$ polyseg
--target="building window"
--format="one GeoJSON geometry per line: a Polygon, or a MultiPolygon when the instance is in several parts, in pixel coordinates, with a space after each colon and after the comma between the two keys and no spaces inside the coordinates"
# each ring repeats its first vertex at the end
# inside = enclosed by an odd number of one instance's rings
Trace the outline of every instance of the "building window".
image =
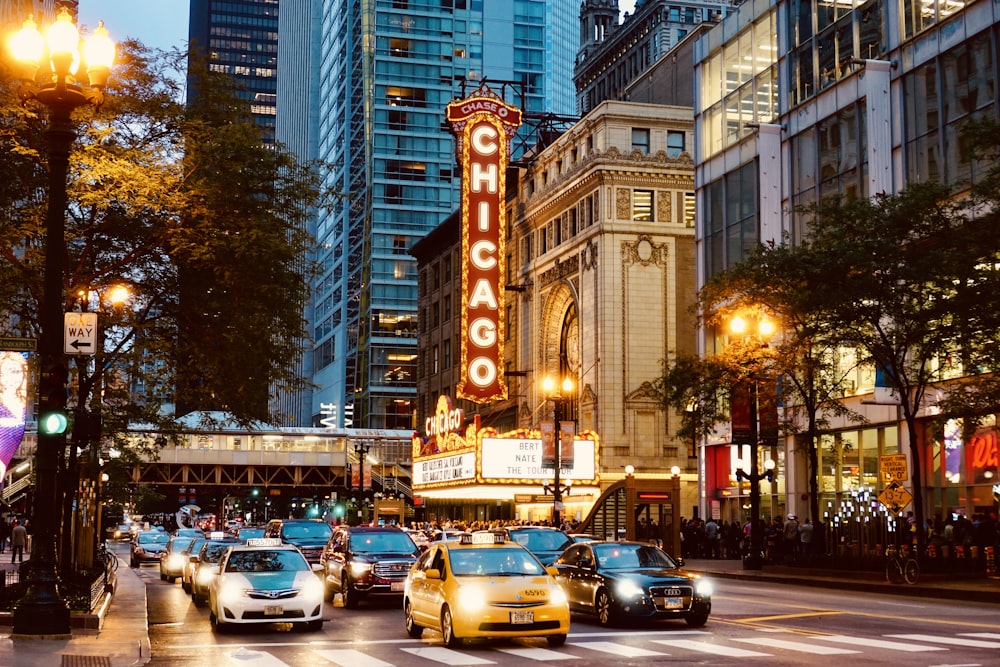
{"type": "Polygon", "coordinates": [[[649,222],[653,221],[653,192],[650,190],[634,190],[632,200],[632,219],[635,221],[642,221],[649,222]]]}
{"type": "Polygon", "coordinates": [[[443,341],[442,345],[443,353],[443,369],[446,370],[451,367],[451,340],[449,339],[443,341]]]}
{"type": "Polygon", "coordinates": [[[440,314],[439,301],[434,301],[431,306],[432,327],[437,328],[440,324],[440,314]]]}
{"type": "Polygon", "coordinates": [[[685,133],[676,131],[668,131],[667,138],[667,153],[668,157],[675,158],[679,157],[686,150],[685,141],[685,133]]]}
{"type": "Polygon", "coordinates": [[[696,197],[694,192],[684,192],[684,222],[686,227],[694,228],[695,224],[696,197]]]}
{"type": "Polygon", "coordinates": [[[438,345],[434,345],[432,348],[431,369],[431,374],[434,375],[438,374],[440,371],[440,349],[438,345]]]}
{"type": "Polygon", "coordinates": [[[393,254],[407,254],[408,240],[406,236],[396,235],[393,239],[393,254]]]}
{"type": "Polygon", "coordinates": [[[638,150],[645,154],[649,154],[650,144],[650,130],[647,128],[632,128],[632,150],[638,150]]]}
{"type": "Polygon", "coordinates": [[[444,295],[442,299],[443,309],[443,321],[448,322],[451,317],[451,300],[450,295],[444,295]]]}
{"type": "Polygon", "coordinates": [[[441,283],[441,275],[440,266],[438,263],[434,263],[431,270],[432,276],[432,289],[436,290],[440,289],[441,283]]]}

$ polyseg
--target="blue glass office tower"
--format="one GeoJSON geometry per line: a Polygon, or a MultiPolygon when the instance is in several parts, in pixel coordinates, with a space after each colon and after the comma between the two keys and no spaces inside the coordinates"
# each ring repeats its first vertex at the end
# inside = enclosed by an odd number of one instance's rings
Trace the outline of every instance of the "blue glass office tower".
{"type": "Polygon", "coordinates": [[[436,315],[417,312],[416,264],[407,249],[457,208],[460,188],[452,135],[443,122],[446,103],[475,89],[484,78],[503,90],[507,101],[529,112],[571,115],[575,108],[572,69],[578,41],[579,0],[315,0],[320,3],[318,68],[319,104],[317,156],[331,165],[327,183],[342,194],[333,207],[319,214],[315,231],[320,272],[315,284],[312,314],[312,424],[410,430],[415,426],[416,335],[420,319],[436,315]]]}

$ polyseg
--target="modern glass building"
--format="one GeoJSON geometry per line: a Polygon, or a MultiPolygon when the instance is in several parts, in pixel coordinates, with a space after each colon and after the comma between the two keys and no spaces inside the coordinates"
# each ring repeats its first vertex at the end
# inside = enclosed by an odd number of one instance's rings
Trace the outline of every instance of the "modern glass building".
{"type": "Polygon", "coordinates": [[[312,395],[311,424],[412,430],[416,392],[417,328],[432,313],[418,313],[416,264],[408,249],[456,209],[460,191],[452,134],[443,120],[446,103],[472,92],[484,79],[510,103],[530,113],[573,114],[572,68],[577,46],[578,0],[314,0],[319,3],[318,104],[317,156],[330,166],[327,183],[341,194],[334,207],[319,214],[315,231],[320,275],[316,278],[311,316],[313,343],[311,377],[316,387],[312,395]]]}
{"type": "MultiPolygon", "coordinates": [[[[279,0],[190,0],[189,38],[191,46],[208,57],[210,70],[231,75],[239,81],[242,87],[241,95],[251,104],[251,112],[257,124],[266,129],[265,139],[273,142],[276,110],[278,43],[278,14],[279,0]]],[[[197,82],[189,82],[189,95],[197,95],[197,82]]]]}
{"type": "MultiPolygon", "coordinates": [[[[803,239],[805,221],[796,208],[836,195],[868,197],[901,191],[909,182],[936,181],[951,185],[959,195],[983,176],[983,166],[966,150],[960,132],[962,122],[977,117],[999,118],[997,53],[1000,46],[1000,5],[983,0],[753,0],[744,3],[699,41],[695,50],[695,103],[698,285],[741,259],[758,242],[803,239]]],[[[874,373],[862,367],[847,382],[846,403],[867,418],[864,424],[832,419],[823,441],[819,478],[822,506],[830,508],[829,522],[852,497],[878,488],[880,456],[896,455],[910,449],[894,406],[873,405],[874,373]]],[[[937,435],[922,444],[927,469],[924,493],[927,513],[982,513],[996,509],[991,481],[996,472],[975,455],[977,443],[990,442],[995,461],[996,429],[990,425],[970,439],[926,424],[937,435]]],[[[704,512],[739,519],[745,497],[735,473],[740,448],[724,440],[705,443],[701,454],[704,512]]],[[[779,476],[764,488],[764,515],[804,514],[808,469],[792,443],[783,443],[763,453],[777,463],[779,476]]],[[[701,343],[707,353],[719,339],[708,332],[701,343]]]]}

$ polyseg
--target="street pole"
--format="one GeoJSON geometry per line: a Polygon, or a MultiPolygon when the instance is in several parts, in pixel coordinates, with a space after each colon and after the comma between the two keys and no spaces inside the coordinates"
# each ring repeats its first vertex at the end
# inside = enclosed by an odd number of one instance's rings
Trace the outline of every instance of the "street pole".
{"type": "Polygon", "coordinates": [[[562,463],[561,448],[562,444],[561,439],[561,421],[563,417],[562,410],[563,398],[561,396],[554,398],[554,438],[555,448],[554,471],[552,524],[558,528],[561,526],[561,513],[563,508],[561,480],[561,467],[562,463]]]}
{"type": "Polygon", "coordinates": [[[759,442],[758,413],[758,393],[756,380],[750,378],[749,387],[750,417],[750,496],[751,512],[750,553],[743,562],[744,570],[760,570],[763,566],[761,555],[763,540],[763,529],[760,525],[760,509],[761,501],[760,486],[761,476],[759,470],[758,452],[759,442]]]}
{"type": "MultiPolygon", "coordinates": [[[[67,197],[66,181],[70,147],[76,136],[70,118],[74,104],[54,99],[48,103],[50,127],[45,131],[49,156],[49,198],[46,223],[44,286],[40,317],[39,358],[41,372],[39,414],[43,415],[66,409],[68,370],[62,348],[62,325],[64,303],[63,284],[65,245],[65,212],[67,197]]],[[[58,527],[58,461],[65,449],[65,432],[56,434],[39,428],[35,458],[36,482],[32,520],[32,552],[28,565],[26,594],[13,609],[13,635],[70,636],[69,609],[59,593],[56,566],[56,539],[58,527]]]]}

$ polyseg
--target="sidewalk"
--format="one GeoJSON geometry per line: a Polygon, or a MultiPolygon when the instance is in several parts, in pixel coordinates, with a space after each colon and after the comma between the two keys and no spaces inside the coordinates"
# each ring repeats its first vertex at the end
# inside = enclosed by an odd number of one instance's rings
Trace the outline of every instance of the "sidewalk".
{"type": "Polygon", "coordinates": [[[854,590],[887,595],[913,596],[957,600],[1000,603],[1000,578],[966,575],[922,574],[917,585],[893,584],[886,581],[883,573],[836,570],[780,565],[765,565],[762,570],[744,570],[741,559],[685,559],[685,569],[716,578],[726,578],[765,582],[796,584],[845,590],[854,590]]]}
{"type": "MultiPolygon", "coordinates": [[[[113,596],[106,596],[95,612],[86,618],[71,618],[71,638],[60,640],[11,638],[12,621],[10,613],[0,614],[0,665],[7,667],[36,667],[42,665],[57,667],[125,667],[143,665],[151,659],[148,632],[145,584],[128,565],[127,560],[119,559],[116,588],[113,596]],[[83,624],[94,626],[100,629],[84,628],[83,624]]],[[[5,570],[16,568],[5,557],[6,553],[0,556],[0,568],[5,570]]]]}

